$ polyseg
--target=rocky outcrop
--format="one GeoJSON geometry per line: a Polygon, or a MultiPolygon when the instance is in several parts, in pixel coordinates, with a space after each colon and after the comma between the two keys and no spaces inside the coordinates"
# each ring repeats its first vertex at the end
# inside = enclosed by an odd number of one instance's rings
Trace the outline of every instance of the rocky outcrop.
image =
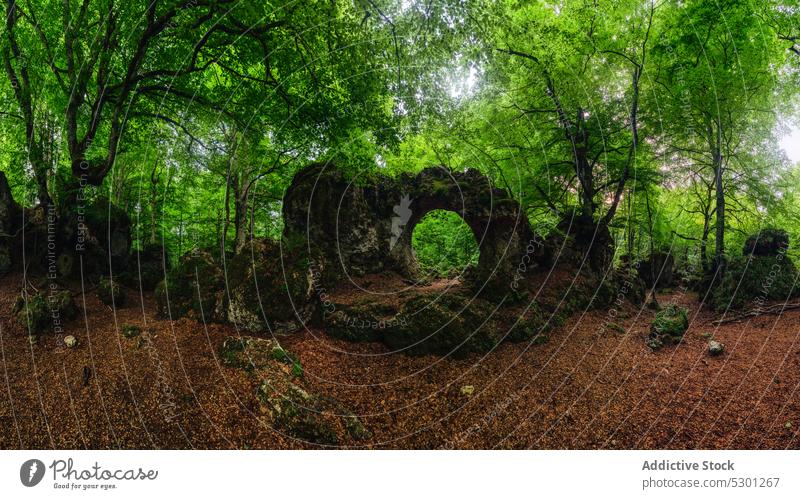
{"type": "Polygon", "coordinates": [[[12,265],[14,257],[14,243],[20,220],[21,209],[14,200],[5,173],[0,171],[0,277],[9,271],[12,265]]]}
{"type": "Polygon", "coordinates": [[[744,256],[775,256],[786,251],[789,245],[789,237],[787,232],[783,229],[771,228],[765,228],[756,233],[749,236],[745,241],[742,252],[744,256]]]}
{"type": "Polygon", "coordinates": [[[258,332],[299,329],[303,323],[311,317],[311,278],[307,265],[300,259],[296,250],[292,251],[284,245],[267,239],[255,239],[248,243],[231,261],[228,267],[227,279],[229,292],[226,313],[227,320],[244,330],[250,332],[258,332]]]}
{"type": "Polygon", "coordinates": [[[469,287],[457,284],[441,291],[435,288],[382,289],[380,294],[358,293],[362,282],[338,289],[326,296],[321,308],[320,326],[332,336],[349,341],[382,342],[395,351],[414,356],[434,354],[462,358],[472,353],[487,353],[503,342],[529,342],[537,344],[547,341],[550,328],[559,325],[573,313],[607,305],[617,299],[625,299],[630,291],[625,287],[630,285],[591,275],[570,275],[565,271],[548,289],[534,300],[531,295],[521,302],[499,304],[481,297],[469,287]]]}
{"type": "Polygon", "coordinates": [[[124,305],[127,296],[125,291],[117,281],[110,278],[101,278],[98,284],[97,293],[98,298],[106,305],[110,306],[119,307],[124,305]]]}
{"type": "Polygon", "coordinates": [[[127,213],[104,197],[99,197],[84,206],[79,203],[69,205],[59,213],[48,212],[42,207],[35,208],[42,211],[41,220],[34,223],[37,234],[36,247],[37,261],[43,261],[47,268],[51,267],[50,255],[44,251],[48,235],[48,224],[55,215],[58,229],[57,246],[57,253],[60,260],[58,267],[59,275],[66,277],[74,276],[81,272],[85,275],[97,276],[102,275],[118,275],[124,271],[127,265],[131,246],[131,224],[127,213]],[[82,268],[78,263],[78,257],[82,257],[82,268]]]}
{"type": "Polygon", "coordinates": [[[158,314],[162,317],[174,320],[183,317],[190,317],[202,322],[209,321],[223,321],[225,317],[225,309],[226,303],[224,274],[222,262],[213,256],[213,251],[196,249],[185,254],[181,257],[177,266],[168,273],[167,278],[158,284],[155,291],[155,296],[158,314]]]}
{"type": "Polygon", "coordinates": [[[474,286],[499,299],[508,293],[510,281],[527,252],[533,236],[527,218],[516,201],[506,191],[494,187],[486,176],[473,169],[457,172],[441,167],[427,168],[415,176],[403,175],[396,179],[382,176],[349,179],[332,164],[314,164],[299,172],[295,177],[284,198],[284,241],[302,249],[307,255],[313,274],[321,286],[329,287],[347,278],[392,269],[410,278],[417,277],[418,269],[411,244],[414,227],[429,211],[442,209],[458,213],[472,230],[480,250],[479,260],[471,279],[474,286]]]}
{"type": "Polygon", "coordinates": [[[254,374],[260,380],[255,392],[265,421],[272,429],[305,442],[324,445],[341,445],[370,438],[370,433],[355,414],[340,402],[330,397],[314,393],[306,385],[300,360],[291,353],[282,348],[276,340],[250,337],[226,338],[219,353],[223,364],[230,367],[243,369],[254,374]]]}
{"type": "Polygon", "coordinates": [[[163,280],[170,269],[170,256],[166,248],[161,245],[155,244],[147,244],[142,249],[132,251],[128,258],[126,269],[120,277],[123,282],[129,286],[135,288],[140,288],[145,291],[152,291],[163,280]]]}
{"type": "Polygon", "coordinates": [[[745,243],[743,252],[746,256],[735,258],[727,263],[724,274],[714,285],[709,302],[716,311],[746,307],[758,308],[773,300],[786,300],[800,295],[800,288],[796,284],[798,269],[787,254],[789,243],[788,235],[782,230],[768,229],[750,236],[745,243]]]}
{"type": "Polygon", "coordinates": [[[662,251],[656,251],[643,261],[639,262],[638,271],[639,276],[649,288],[655,288],[657,289],[674,286],[675,282],[675,263],[674,256],[670,253],[662,251]]]}
{"type": "Polygon", "coordinates": [[[12,312],[16,315],[17,321],[27,334],[33,336],[50,331],[57,333],[63,331],[64,323],[77,317],[78,309],[75,304],[71,292],[67,290],[52,289],[34,294],[24,293],[18,297],[12,312]]]}

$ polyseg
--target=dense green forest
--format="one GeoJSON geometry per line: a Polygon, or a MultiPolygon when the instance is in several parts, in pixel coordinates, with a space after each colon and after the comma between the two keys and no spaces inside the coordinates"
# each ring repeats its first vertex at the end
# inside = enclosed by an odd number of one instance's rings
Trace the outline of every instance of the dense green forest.
{"type": "Polygon", "coordinates": [[[623,1],[606,10],[602,2],[364,1],[299,2],[167,1],[140,2],[8,0],[0,45],[3,61],[0,163],[16,200],[26,207],[51,204],[65,214],[80,190],[87,200],[102,199],[130,215],[135,248],[151,243],[166,245],[173,259],[193,247],[240,247],[250,235],[280,237],[281,198],[295,172],[312,161],[330,161],[362,177],[378,172],[394,175],[440,164],[453,169],[478,168],[518,199],[534,226],[545,228],[571,210],[611,227],[618,254],[642,256],[664,248],[706,270],[727,255],[738,254],[745,236],[764,226],[779,226],[798,239],[798,168],[777,145],[798,124],[798,3],[791,1],[623,1]]]}
{"type": "Polygon", "coordinates": [[[800,379],[797,323],[800,300],[800,3],[796,0],[6,0],[0,43],[0,344],[6,389],[0,397],[0,448],[296,448],[300,447],[531,448],[799,447],[800,379]]]}

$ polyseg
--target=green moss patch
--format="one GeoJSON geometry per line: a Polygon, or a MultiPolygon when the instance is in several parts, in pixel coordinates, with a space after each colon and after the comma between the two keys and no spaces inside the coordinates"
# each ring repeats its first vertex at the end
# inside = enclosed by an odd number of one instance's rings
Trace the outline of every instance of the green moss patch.
{"type": "Polygon", "coordinates": [[[647,343],[654,350],[660,348],[661,346],[680,343],[689,325],[688,314],[687,309],[678,306],[674,304],[670,304],[657,312],[651,325],[647,343]]]}

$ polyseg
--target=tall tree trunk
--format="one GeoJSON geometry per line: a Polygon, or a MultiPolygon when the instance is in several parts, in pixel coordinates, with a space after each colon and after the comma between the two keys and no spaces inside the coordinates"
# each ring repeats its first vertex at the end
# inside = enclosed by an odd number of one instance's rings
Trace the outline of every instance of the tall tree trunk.
{"type": "Polygon", "coordinates": [[[221,255],[225,254],[228,230],[230,223],[230,196],[232,179],[231,164],[233,160],[229,158],[226,177],[224,203],[224,216],[222,232],[220,240],[220,247],[221,255]]]}
{"type": "Polygon", "coordinates": [[[704,221],[704,226],[701,238],[700,245],[700,255],[701,265],[704,272],[706,272],[709,270],[707,250],[708,242],[708,238],[710,231],[710,221],[708,215],[704,221]]]}
{"type": "Polygon", "coordinates": [[[645,196],[648,221],[649,257],[649,268],[651,288],[650,291],[650,296],[652,300],[652,306],[658,308],[658,302],[656,292],[656,275],[654,254],[653,221],[652,210],[649,197],[649,192],[645,189],[645,196]]]}
{"type": "Polygon", "coordinates": [[[149,240],[150,244],[156,244],[156,223],[157,195],[158,193],[157,188],[159,180],[157,173],[157,162],[155,162],[151,172],[150,185],[150,197],[149,201],[150,215],[150,236],[149,240]]]}
{"type": "Polygon", "coordinates": [[[572,136],[572,143],[576,172],[580,186],[581,211],[583,216],[593,221],[594,211],[594,182],[592,168],[587,156],[588,152],[589,132],[585,123],[585,112],[582,108],[578,108],[576,118],[575,132],[572,136]]]}
{"type": "Polygon", "coordinates": [[[723,180],[724,168],[723,159],[721,151],[721,128],[717,122],[713,161],[715,180],[716,206],[715,249],[714,271],[724,272],[725,268],[724,240],[725,232],[725,197],[723,180]]]}
{"type": "Polygon", "coordinates": [[[633,262],[633,257],[635,237],[635,223],[633,215],[632,206],[632,196],[629,188],[629,194],[626,201],[627,205],[628,218],[627,231],[627,252],[631,265],[633,262]]]}

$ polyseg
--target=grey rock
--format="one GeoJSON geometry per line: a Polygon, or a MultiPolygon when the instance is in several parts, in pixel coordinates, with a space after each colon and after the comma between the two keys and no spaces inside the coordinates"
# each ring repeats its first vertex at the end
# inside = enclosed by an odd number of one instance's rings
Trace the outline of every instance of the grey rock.
{"type": "Polygon", "coordinates": [[[718,356],[723,353],[725,348],[723,344],[719,342],[711,339],[708,343],[708,349],[709,355],[714,356],[718,356]]]}

